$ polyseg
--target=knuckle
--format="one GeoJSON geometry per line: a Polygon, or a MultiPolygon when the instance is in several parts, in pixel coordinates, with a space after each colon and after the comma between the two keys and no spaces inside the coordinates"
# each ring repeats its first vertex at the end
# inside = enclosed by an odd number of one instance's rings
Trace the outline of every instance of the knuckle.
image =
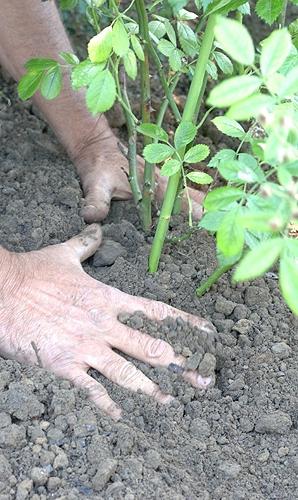
{"type": "Polygon", "coordinates": [[[144,346],[144,351],[145,355],[147,358],[156,359],[160,359],[164,357],[169,352],[170,346],[164,341],[160,339],[155,339],[151,338],[146,341],[146,342],[144,346]]]}
{"type": "Polygon", "coordinates": [[[165,319],[169,314],[168,308],[164,303],[157,301],[156,301],[151,304],[151,309],[153,306],[154,315],[160,319],[161,320],[165,319]]]}

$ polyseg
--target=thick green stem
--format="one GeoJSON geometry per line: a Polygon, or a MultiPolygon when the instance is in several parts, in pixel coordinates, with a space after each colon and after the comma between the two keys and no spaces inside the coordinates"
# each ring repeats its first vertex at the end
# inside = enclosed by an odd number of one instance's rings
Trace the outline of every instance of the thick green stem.
{"type": "Polygon", "coordinates": [[[228,265],[224,266],[220,266],[216,268],[216,269],[206,281],[196,289],[196,296],[201,297],[209,290],[213,284],[217,282],[221,276],[230,270],[233,266],[234,265],[228,265]]]}
{"type": "MultiPolygon", "coordinates": [[[[143,0],[136,0],[135,2],[138,18],[140,30],[140,34],[145,43],[144,52],[144,61],[142,61],[140,66],[141,86],[141,114],[143,123],[150,123],[151,97],[149,66],[148,42],[150,39],[148,24],[148,18],[144,2],[143,0]]],[[[151,229],[152,223],[152,201],[154,194],[154,186],[155,182],[154,165],[145,161],[142,206],[142,222],[144,231],[148,233],[151,229]]],[[[145,135],[143,139],[145,147],[153,141],[145,135]]]]}
{"type": "MultiPolygon", "coordinates": [[[[192,81],[187,98],[182,118],[182,121],[188,122],[193,120],[194,115],[197,103],[200,96],[204,81],[207,65],[213,45],[214,37],[215,16],[211,15],[208,20],[201,47],[199,56],[192,81]]],[[[149,258],[149,272],[157,272],[160,257],[169,225],[170,219],[175,201],[178,187],[180,182],[181,172],[170,177],[168,183],[157,227],[152,246],[149,258]]],[[[182,158],[185,155],[183,150],[178,152],[182,158]]]]}

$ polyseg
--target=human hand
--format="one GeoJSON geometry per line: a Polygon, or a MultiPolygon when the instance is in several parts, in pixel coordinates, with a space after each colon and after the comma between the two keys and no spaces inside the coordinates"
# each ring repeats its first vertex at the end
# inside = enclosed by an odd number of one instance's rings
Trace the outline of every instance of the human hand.
{"type": "MultiPolygon", "coordinates": [[[[83,271],[81,262],[91,256],[100,245],[102,236],[100,226],[94,223],[77,236],[62,244],[47,247],[41,250],[22,254],[7,253],[1,268],[0,279],[2,306],[0,310],[0,352],[3,356],[16,359],[21,362],[32,364],[38,364],[59,376],[69,379],[76,385],[87,389],[91,399],[104,411],[116,419],[120,418],[121,410],[112,400],[103,386],[87,374],[90,367],[95,368],[103,375],[115,383],[134,391],[140,390],[163,404],[171,400],[171,396],[163,394],[157,385],[148,378],[131,363],[116,353],[113,348],[151,365],[168,367],[172,363],[183,367],[185,360],[182,356],[176,355],[172,347],[165,341],[153,338],[121,323],[117,318],[120,313],[134,313],[137,309],[153,320],[162,320],[169,316],[179,317],[207,332],[213,329],[212,325],[203,319],[190,315],[159,302],[131,296],[95,280],[83,271]]],[[[193,370],[184,370],[183,377],[195,387],[207,388],[211,381],[210,377],[204,378],[193,370]]]]}

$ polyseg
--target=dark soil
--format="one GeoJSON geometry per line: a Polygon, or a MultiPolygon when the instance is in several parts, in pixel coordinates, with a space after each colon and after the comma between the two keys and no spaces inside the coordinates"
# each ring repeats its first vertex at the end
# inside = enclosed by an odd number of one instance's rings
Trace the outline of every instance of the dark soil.
{"type": "MultiPolygon", "coordinates": [[[[94,499],[164,499],[215,500],[266,499],[291,500],[298,498],[297,395],[298,374],[297,363],[298,323],[281,300],[275,275],[271,273],[251,284],[231,286],[229,276],[225,276],[200,300],[195,297],[195,287],[213,270],[215,263],[214,246],[211,238],[201,231],[179,245],[167,246],[159,271],[154,277],[145,273],[149,244],[140,230],[132,203],[114,203],[104,228],[106,252],[101,251],[85,265],[86,271],[98,279],[131,294],[157,299],[211,320],[218,330],[216,346],[217,363],[216,384],[206,394],[186,385],[177,374],[136,363],[146,374],[160,383],[163,390],[177,397],[170,406],[160,406],[141,394],[134,395],[102,379],[110,394],[124,409],[124,419],[116,424],[89,403],[85,394],[40,368],[24,367],[13,361],[0,360],[0,500],[45,499],[51,498],[68,500],[88,497],[94,499]]],[[[2,82],[3,95],[0,108],[0,243],[12,251],[27,251],[63,241],[77,233],[84,225],[79,213],[81,191],[72,166],[43,122],[32,113],[31,106],[18,103],[14,87],[2,82]]],[[[134,327],[166,339],[189,358],[190,367],[199,365],[201,347],[214,353],[214,338],[192,330],[180,321],[154,324],[138,314],[121,319],[134,327]]],[[[171,225],[172,235],[178,235],[187,229],[179,216],[171,225]]]]}

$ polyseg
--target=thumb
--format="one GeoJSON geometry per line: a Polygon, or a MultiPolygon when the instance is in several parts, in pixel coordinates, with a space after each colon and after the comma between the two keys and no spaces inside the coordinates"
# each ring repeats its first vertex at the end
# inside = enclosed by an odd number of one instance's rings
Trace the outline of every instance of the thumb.
{"type": "Polygon", "coordinates": [[[105,184],[98,185],[98,184],[88,189],[85,195],[85,204],[80,213],[84,219],[86,223],[91,223],[100,221],[104,219],[108,214],[110,207],[111,200],[112,196],[112,189],[105,184]]]}

